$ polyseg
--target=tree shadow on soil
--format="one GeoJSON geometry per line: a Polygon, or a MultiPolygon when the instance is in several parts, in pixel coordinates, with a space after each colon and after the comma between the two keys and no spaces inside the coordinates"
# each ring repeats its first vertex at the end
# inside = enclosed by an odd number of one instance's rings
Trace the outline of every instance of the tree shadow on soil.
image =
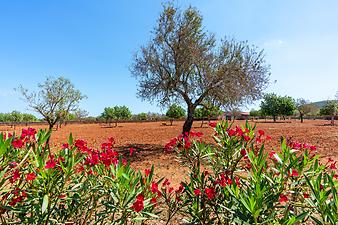
{"type": "Polygon", "coordinates": [[[131,162],[137,162],[142,161],[145,159],[150,160],[153,158],[157,158],[161,155],[172,155],[172,153],[170,152],[166,152],[164,151],[164,147],[162,145],[154,144],[142,144],[134,143],[132,144],[126,145],[124,146],[116,147],[117,151],[122,154],[124,158],[125,158],[131,162]],[[134,148],[135,150],[132,156],[130,154],[129,148],[134,148]]]}

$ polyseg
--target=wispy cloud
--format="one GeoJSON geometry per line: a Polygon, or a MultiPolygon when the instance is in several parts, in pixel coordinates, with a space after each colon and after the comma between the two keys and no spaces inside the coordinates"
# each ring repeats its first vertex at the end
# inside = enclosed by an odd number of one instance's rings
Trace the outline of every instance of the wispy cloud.
{"type": "Polygon", "coordinates": [[[263,43],[264,48],[271,48],[280,47],[286,44],[286,42],[280,39],[271,39],[273,40],[268,40],[263,43]]]}
{"type": "Polygon", "coordinates": [[[6,89],[2,88],[2,90],[0,87],[0,97],[8,97],[15,96],[16,92],[14,90],[6,89]]]}

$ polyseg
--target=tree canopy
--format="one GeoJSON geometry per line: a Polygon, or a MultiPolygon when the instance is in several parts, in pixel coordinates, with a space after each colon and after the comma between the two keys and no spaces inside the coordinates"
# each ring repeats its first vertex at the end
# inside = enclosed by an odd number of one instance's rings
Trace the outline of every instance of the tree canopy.
{"type": "Polygon", "coordinates": [[[301,98],[296,100],[296,107],[299,113],[301,121],[303,124],[303,119],[304,115],[315,114],[318,112],[319,108],[314,104],[312,104],[308,101],[304,99],[301,98]]]}
{"type": "Polygon", "coordinates": [[[131,118],[132,117],[132,113],[131,112],[127,106],[116,106],[112,107],[108,107],[104,108],[104,112],[101,115],[101,117],[105,119],[109,123],[114,120],[115,122],[115,126],[117,126],[117,122],[121,120],[126,120],[131,118]]]}
{"type": "Polygon", "coordinates": [[[79,106],[79,102],[87,97],[81,94],[79,90],[75,89],[74,85],[67,79],[63,77],[53,78],[49,77],[42,83],[38,84],[38,92],[33,91],[31,92],[26,89],[21,85],[19,89],[22,95],[30,108],[42,115],[49,125],[50,131],[56,123],[61,120],[70,113],[78,110],[79,106]]]}
{"type": "Polygon", "coordinates": [[[295,103],[292,97],[288,96],[279,96],[274,93],[270,93],[265,95],[262,102],[261,103],[261,113],[264,115],[272,116],[275,123],[276,117],[281,115],[284,116],[291,116],[296,108],[295,103]]]}
{"type": "Polygon", "coordinates": [[[334,125],[334,117],[337,115],[338,111],[338,103],[335,101],[327,101],[327,102],[320,110],[320,115],[329,116],[331,116],[331,125],[334,125]]]}
{"type": "Polygon", "coordinates": [[[190,7],[183,11],[169,4],[165,6],[158,20],[153,32],[153,37],[149,43],[141,47],[140,51],[136,54],[130,70],[139,82],[138,96],[143,99],[151,101],[156,101],[161,105],[169,105],[173,102],[185,102],[187,106],[187,118],[183,127],[183,133],[190,131],[194,118],[194,112],[198,105],[202,105],[211,99],[215,105],[222,106],[233,104],[244,104],[260,98],[268,82],[269,68],[264,59],[264,53],[246,42],[238,42],[233,39],[225,38],[218,43],[214,35],[206,31],[203,26],[201,14],[194,8],[190,7]]]}
{"type": "Polygon", "coordinates": [[[177,119],[181,118],[185,116],[185,110],[180,106],[176,104],[174,104],[170,106],[166,113],[166,116],[171,119],[171,126],[173,122],[173,119],[177,119]]]}

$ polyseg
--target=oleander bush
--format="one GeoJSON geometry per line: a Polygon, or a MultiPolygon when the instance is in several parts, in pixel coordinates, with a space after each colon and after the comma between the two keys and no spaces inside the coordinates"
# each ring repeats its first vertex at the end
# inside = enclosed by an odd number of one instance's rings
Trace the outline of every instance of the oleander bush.
{"type": "MultiPolygon", "coordinates": [[[[156,218],[158,213],[156,206],[158,194],[152,192],[150,186],[156,183],[153,178],[154,168],[148,169],[145,174],[132,169],[125,159],[113,149],[114,145],[114,139],[110,138],[107,142],[102,144],[100,150],[89,148],[84,140],[75,140],[70,136],[68,143],[63,144],[61,151],[52,152],[46,142],[50,134],[45,131],[38,132],[30,128],[23,131],[20,136],[5,134],[0,134],[0,164],[1,168],[0,181],[1,198],[0,217],[2,224],[140,224],[148,220],[156,218]]],[[[134,149],[129,149],[131,155],[134,149]]]]}
{"type": "Polygon", "coordinates": [[[259,129],[255,134],[255,128],[246,123],[245,127],[231,127],[227,121],[210,124],[215,128],[214,143],[208,144],[203,142],[201,133],[195,133],[185,134],[171,140],[166,146],[166,151],[176,151],[182,162],[189,165],[190,169],[189,179],[181,184],[185,188],[180,197],[180,205],[179,214],[190,224],[334,224],[338,223],[338,210],[336,162],[330,158],[326,164],[321,163],[316,152],[316,147],[305,143],[292,142],[282,138],[281,147],[272,150],[264,148],[266,143],[272,138],[259,129]]]}

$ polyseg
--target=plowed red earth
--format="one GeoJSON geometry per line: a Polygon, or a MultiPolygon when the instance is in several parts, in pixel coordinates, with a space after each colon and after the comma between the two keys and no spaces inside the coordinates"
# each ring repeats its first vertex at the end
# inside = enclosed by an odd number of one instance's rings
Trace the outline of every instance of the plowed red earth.
{"type": "MultiPolygon", "coordinates": [[[[150,168],[153,163],[155,167],[155,172],[158,177],[168,177],[176,186],[183,179],[188,169],[179,164],[176,160],[175,154],[171,153],[165,153],[162,148],[170,139],[178,135],[181,131],[183,123],[182,121],[177,121],[171,126],[164,126],[163,122],[121,123],[116,127],[109,127],[104,124],[70,124],[54,131],[51,139],[53,146],[57,147],[66,142],[70,133],[72,133],[75,139],[85,139],[90,147],[99,147],[101,143],[105,141],[110,137],[114,137],[116,141],[116,147],[122,151],[129,152],[129,147],[137,148],[136,155],[130,158],[133,167],[140,169],[150,168]]],[[[329,121],[319,120],[306,121],[303,124],[298,121],[290,121],[273,123],[264,121],[252,122],[257,124],[257,129],[261,129],[271,136],[272,140],[267,147],[267,150],[279,147],[280,136],[285,136],[295,141],[304,142],[317,146],[320,154],[326,157],[333,157],[338,159],[338,126],[329,126],[329,121]]],[[[214,130],[206,125],[200,128],[201,121],[195,121],[193,125],[193,130],[204,132],[206,140],[210,140],[214,130]]],[[[13,128],[6,126],[0,126],[0,131],[13,131],[13,128]]],[[[236,121],[234,125],[243,124],[245,121],[236,121]]],[[[18,126],[15,130],[19,133],[23,127],[18,126]]],[[[46,128],[46,126],[31,126],[38,129],[41,128],[46,128]]]]}

